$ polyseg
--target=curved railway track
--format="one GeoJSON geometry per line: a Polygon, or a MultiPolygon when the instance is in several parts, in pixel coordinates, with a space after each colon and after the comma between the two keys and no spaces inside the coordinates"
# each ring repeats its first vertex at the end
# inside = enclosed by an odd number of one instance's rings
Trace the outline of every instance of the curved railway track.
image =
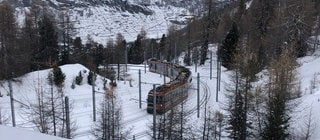
{"type": "MultiPolygon", "coordinates": [[[[210,89],[208,85],[204,81],[200,80],[200,83],[203,90],[203,95],[201,96],[200,94],[201,98],[199,104],[200,108],[204,106],[207,101],[209,100],[210,96],[210,89]]],[[[189,116],[197,112],[197,104],[190,109],[191,110],[186,111],[185,115],[189,116]]]]}
{"type": "MultiPolygon", "coordinates": [[[[134,122],[145,119],[144,116],[145,118],[145,114],[140,113],[140,115],[137,115],[127,120],[124,120],[122,124],[123,125],[124,125],[134,122]]],[[[145,109],[141,109],[141,111],[138,111],[140,112],[144,112],[147,110],[145,109]]],[[[135,114],[139,113],[137,111],[137,113],[135,113],[135,114]]]]}

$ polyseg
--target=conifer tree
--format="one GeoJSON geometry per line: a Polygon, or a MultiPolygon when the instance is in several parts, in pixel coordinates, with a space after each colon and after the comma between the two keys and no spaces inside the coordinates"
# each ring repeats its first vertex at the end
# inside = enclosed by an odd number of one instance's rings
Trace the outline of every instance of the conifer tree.
{"type": "Polygon", "coordinates": [[[73,46],[71,50],[72,54],[71,52],[71,58],[70,58],[73,63],[76,63],[85,64],[86,54],[85,49],[82,43],[82,41],[80,37],[76,37],[73,41],[73,46]]]}
{"type": "Polygon", "coordinates": [[[219,57],[221,61],[223,66],[229,69],[231,68],[232,59],[235,53],[237,48],[237,44],[239,36],[239,33],[237,25],[234,21],[231,29],[225,38],[222,44],[223,45],[219,47],[218,53],[218,57],[219,57]]]}
{"type": "Polygon", "coordinates": [[[160,40],[159,49],[161,51],[157,52],[159,53],[159,59],[158,57],[159,61],[161,59],[165,59],[168,54],[168,51],[166,50],[168,50],[166,46],[166,36],[167,35],[163,34],[160,40]]]}
{"type": "Polygon", "coordinates": [[[90,71],[87,77],[87,83],[90,85],[92,85],[94,81],[92,80],[95,80],[93,76],[95,76],[93,72],[91,71],[90,71]]]}
{"type": "Polygon", "coordinates": [[[128,59],[129,63],[136,64],[141,64],[144,60],[144,53],[143,53],[144,51],[142,46],[142,42],[143,36],[139,34],[138,35],[136,40],[129,49],[128,54],[128,59]]]}
{"type": "Polygon", "coordinates": [[[54,78],[53,81],[56,86],[59,87],[63,86],[64,81],[65,79],[65,75],[62,71],[60,67],[56,66],[53,68],[53,74],[54,78]]]}
{"type": "Polygon", "coordinates": [[[42,68],[47,68],[46,63],[48,61],[52,61],[59,62],[59,49],[56,32],[55,33],[54,25],[52,21],[49,17],[48,15],[43,15],[43,16],[38,26],[39,26],[39,36],[40,34],[39,42],[39,46],[40,47],[36,48],[35,59],[37,65],[40,66],[40,70],[42,68]]]}

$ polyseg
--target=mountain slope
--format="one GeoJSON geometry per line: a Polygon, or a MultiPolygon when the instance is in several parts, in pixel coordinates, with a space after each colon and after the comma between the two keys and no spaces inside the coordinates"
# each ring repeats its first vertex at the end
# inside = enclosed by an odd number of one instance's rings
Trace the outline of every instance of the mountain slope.
{"type": "MultiPolygon", "coordinates": [[[[114,39],[118,33],[122,33],[127,41],[132,41],[136,39],[138,33],[142,30],[147,31],[147,36],[151,38],[160,37],[164,34],[171,25],[176,25],[180,28],[186,24],[186,20],[196,11],[201,9],[201,0],[187,0],[183,1],[167,0],[47,0],[46,3],[54,13],[59,22],[62,22],[61,15],[70,15],[70,22],[74,25],[75,33],[71,36],[76,37],[81,37],[84,42],[86,41],[88,35],[99,43],[104,44],[106,43],[108,39],[114,39]]],[[[31,3],[31,0],[19,0],[14,4],[21,9],[24,7],[30,7],[31,3]]],[[[19,21],[24,21],[20,19],[19,21]]]]}

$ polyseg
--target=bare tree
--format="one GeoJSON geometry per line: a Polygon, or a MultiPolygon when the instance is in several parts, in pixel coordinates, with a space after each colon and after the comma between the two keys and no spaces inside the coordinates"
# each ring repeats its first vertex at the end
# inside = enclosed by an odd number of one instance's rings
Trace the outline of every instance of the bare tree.
{"type": "MultiPolygon", "coordinates": [[[[67,137],[66,123],[66,119],[64,101],[64,96],[60,93],[61,89],[59,89],[53,85],[53,79],[52,73],[49,73],[48,79],[45,80],[41,78],[39,76],[35,85],[35,90],[36,100],[26,99],[27,105],[23,106],[21,110],[25,116],[26,121],[32,124],[39,132],[62,137],[67,137]],[[49,80],[47,85],[46,82],[46,80],[49,80]]],[[[71,124],[70,135],[74,137],[74,133],[77,128],[75,121],[71,120],[70,123],[71,124]]],[[[72,104],[71,106],[69,110],[72,111],[72,104]]]]}
{"type": "Polygon", "coordinates": [[[206,123],[205,124],[203,127],[203,134],[202,139],[205,140],[209,140],[213,139],[220,140],[222,135],[222,127],[224,126],[223,121],[224,121],[223,118],[224,117],[222,113],[218,111],[211,112],[209,108],[208,114],[205,118],[206,123]]]}
{"type": "Polygon", "coordinates": [[[284,139],[288,138],[290,134],[288,130],[290,119],[289,114],[293,107],[288,104],[288,100],[296,98],[300,96],[300,90],[298,85],[299,83],[296,77],[295,69],[297,65],[295,61],[295,57],[291,51],[284,46],[282,53],[277,60],[272,61],[269,70],[269,80],[267,84],[268,99],[267,103],[265,124],[261,135],[263,139],[284,139]]]}
{"type": "MultiPolygon", "coordinates": [[[[157,118],[156,128],[156,139],[162,140],[165,139],[174,139],[178,140],[189,139],[194,139],[195,137],[193,130],[189,124],[187,124],[188,120],[188,117],[186,112],[184,109],[184,103],[180,103],[182,104],[173,108],[168,111],[157,118]]],[[[153,126],[150,126],[150,129],[153,130],[153,126]]]]}
{"type": "Polygon", "coordinates": [[[310,37],[311,33],[311,25],[313,20],[311,16],[313,15],[312,14],[311,8],[307,8],[314,4],[309,0],[287,0],[284,4],[284,26],[283,26],[286,30],[286,40],[291,47],[295,54],[299,57],[306,55],[308,49],[308,45],[306,44],[306,40],[310,37]]]}
{"type": "Polygon", "coordinates": [[[1,64],[0,73],[0,79],[8,79],[12,77],[12,73],[14,69],[12,69],[15,63],[10,63],[13,62],[14,58],[15,51],[14,53],[16,43],[17,41],[17,32],[16,21],[14,15],[14,9],[6,2],[1,2],[0,5],[0,59],[0,66],[1,64]]]}
{"type": "Polygon", "coordinates": [[[9,116],[5,113],[7,112],[3,112],[2,108],[0,106],[0,125],[5,125],[9,123],[9,116]]]}
{"type": "Polygon", "coordinates": [[[113,90],[106,89],[105,93],[105,97],[101,103],[101,108],[100,106],[99,113],[100,117],[99,117],[97,122],[94,125],[92,130],[92,134],[99,140],[124,139],[126,139],[129,134],[129,131],[124,131],[124,129],[120,122],[122,117],[121,116],[121,107],[118,103],[116,99],[116,97],[113,91],[113,90]]]}
{"type": "Polygon", "coordinates": [[[301,133],[300,136],[301,134],[300,138],[304,140],[310,140],[312,135],[312,133],[313,135],[317,126],[317,123],[315,123],[315,119],[312,113],[312,107],[311,107],[309,112],[306,116],[308,117],[303,121],[303,126],[301,126],[301,130],[302,129],[300,133],[301,133]]]}

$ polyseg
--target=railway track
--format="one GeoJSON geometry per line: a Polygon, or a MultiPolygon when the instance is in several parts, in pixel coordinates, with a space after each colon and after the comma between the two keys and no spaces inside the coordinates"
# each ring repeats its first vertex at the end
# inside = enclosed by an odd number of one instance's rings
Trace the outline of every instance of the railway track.
{"type": "MultiPolygon", "coordinates": [[[[203,95],[201,96],[200,94],[201,98],[199,104],[200,108],[204,106],[209,99],[210,97],[210,89],[206,82],[205,82],[201,80],[200,79],[200,84],[203,90],[203,95]]],[[[185,115],[188,116],[189,116],[197,112],[197,104],[190,109],[191,110],[186,111],[185,115]]]]}
{"type": "MultiPolygon", "coordinates": [[[[146,114],[140,113],[142,115],[137,115],[127,120],[124,120],[122,124],[122,125],[126,125],[129,124],[133,122],[137,122],[137,121],[145,119],[145,117],[144,119],[145,115],[146,114]]],[[[140,109],[142,110],[134,114],[138,114],[140,112],[146,112],[146,109],[140,109]]]]}

